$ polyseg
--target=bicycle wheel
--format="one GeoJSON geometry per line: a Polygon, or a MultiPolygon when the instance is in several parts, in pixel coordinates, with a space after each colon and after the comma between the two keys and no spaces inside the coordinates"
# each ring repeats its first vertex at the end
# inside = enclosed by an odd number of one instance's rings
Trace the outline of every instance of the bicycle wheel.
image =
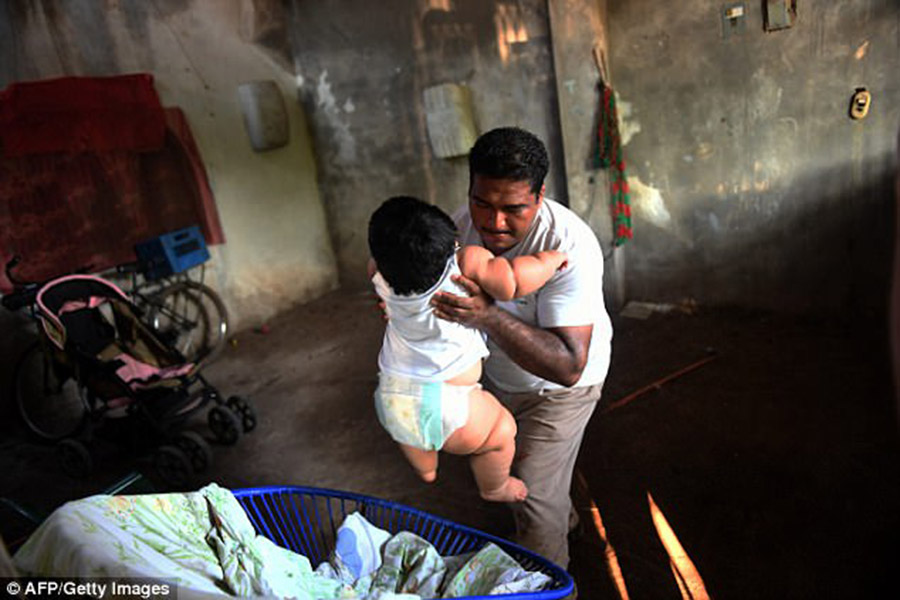
{"type": "Polygon", "coordinates": [[[18,362],[14,377],[14,386],[16,402],[20,417],[33,434],[46,441],[58,441],[77,432],[85,421],[87,410],[82,390],[77,381],[46,353],[41,342],[36,342],[27,349],[18,362]]]}
{"type": "Polygon", "coordinates": [[[192,281],[181,281],[165,288],[149,299],[149,322],[162,339],[174,347],[190,362],[210,361],[224,345],[228,331],[228,315],[224,304],[216,292],[204,284],[192,281]]]}

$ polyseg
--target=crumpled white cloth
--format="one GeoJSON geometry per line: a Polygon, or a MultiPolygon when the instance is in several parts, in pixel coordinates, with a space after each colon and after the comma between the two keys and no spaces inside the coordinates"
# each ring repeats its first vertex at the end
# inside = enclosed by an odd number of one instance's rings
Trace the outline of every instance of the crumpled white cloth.
{"type": "Polygon", "coordinates": [[[543,573],[526,571],[519,563],[497,545],[488,542],[479,552],[443,558],[428,541],[411,532],[403,531],[393,535],[374,526],[357,513],[350,514],[338,531],[338,544],[327,560],[318,566],[315,572],[339,577],[343,583],[351,585],[358,598],[370,600],[438,598],[455,598],[537,591],[546,588],[553,580],[543,573]],[[348,546],[350,540],[358,542],[356,547],[348,546]]]}

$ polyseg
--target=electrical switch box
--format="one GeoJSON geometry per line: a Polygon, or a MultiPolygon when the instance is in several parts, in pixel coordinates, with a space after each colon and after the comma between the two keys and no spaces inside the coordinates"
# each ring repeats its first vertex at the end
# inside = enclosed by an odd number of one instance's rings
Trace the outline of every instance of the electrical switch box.
{"type": "Polygon", "coordinates": [[[723,5],[721,14],[723,38],[727,39],[735,35],[739,35],[744,33],[746,29],[746,19],[747,11],[745,2],[734,2],[723,5]]]}
{"type": "Polygon", "coordinates": [[[865,118],[868,114],[871,102],[871,94],[866,88],[862,87],[857,88],[851,100],[850,111],[850,117],[855,120],[860,120],[865,118]]]}

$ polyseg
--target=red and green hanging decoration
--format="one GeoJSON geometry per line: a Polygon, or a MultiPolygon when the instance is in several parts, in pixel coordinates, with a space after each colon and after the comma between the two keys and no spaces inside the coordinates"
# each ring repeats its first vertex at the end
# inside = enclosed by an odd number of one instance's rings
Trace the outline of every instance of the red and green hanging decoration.
{"type": "Polygon", "coordinates": [[[613,241],[614,246],[620,246],[633,237],[629,188],[626,176],[624,156],[621,145],[614,91],[601,81],[601,102],[598,135],[597,153],[595,163],[598,168],[609,168],[610,198],[614,232],[613,241]]]}

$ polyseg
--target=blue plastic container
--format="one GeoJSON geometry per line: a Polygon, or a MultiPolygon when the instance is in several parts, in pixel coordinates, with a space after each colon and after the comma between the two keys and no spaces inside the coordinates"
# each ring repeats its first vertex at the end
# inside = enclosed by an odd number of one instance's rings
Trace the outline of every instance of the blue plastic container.
{"type": "Polygon", "coordinates": [[[551,588],[537,592],[465,597],[471,599],[522,599],[547,600],[564,598],[573,591],[574,583],[570,575],[560,567],[531,551],[511,542],[404,505],[372,497],[346,492],[310,487],[287,486],[240,489],[233,492],[258,532],[281,546],[306,556],[314,567],[327,559],[335,544],[337,529],[347,515],[357,511],[374,525],[391,533],[410,531],[427,540],[444,556],[476,551],[489,541],[499,546],[528,570],[545,573],[553,579],[551,588]]]}
{"type": "Polygon", "coordinates": [[[150,280],[156,280],[176,273],[180,273],[209,260],[210,256],[203,236],[198,226],[192,226],[164,234],[136,245],[135,251],[142,266],[142,271],[145,277],[150,280]]]}

